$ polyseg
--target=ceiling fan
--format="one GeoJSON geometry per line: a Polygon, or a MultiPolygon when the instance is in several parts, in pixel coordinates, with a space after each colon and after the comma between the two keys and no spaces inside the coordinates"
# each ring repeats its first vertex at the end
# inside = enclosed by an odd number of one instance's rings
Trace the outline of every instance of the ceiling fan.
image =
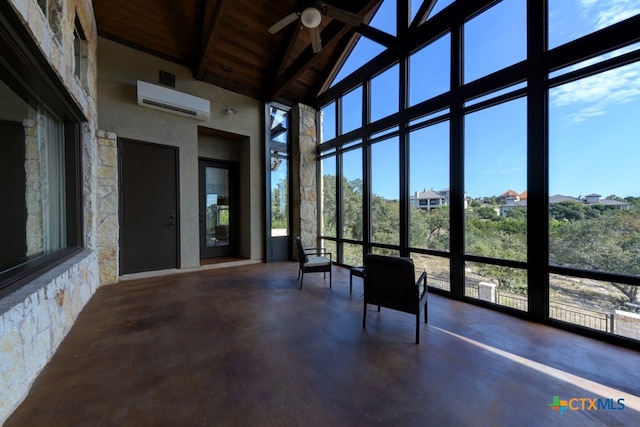
{"type": "Polygon", "coordinates": [[[301,0],[296,10],[271,26],[268,30],[273,35],[294,21],[299,19],[302,25],[310,30],[313,53],[321,52],[322,46],[320,36],[319,26],[323,15],[327,16],[352,26],[357,26],[362,22],[362,18],[354,13],[343,10],[327,4],[319,0],[301,0]]]}

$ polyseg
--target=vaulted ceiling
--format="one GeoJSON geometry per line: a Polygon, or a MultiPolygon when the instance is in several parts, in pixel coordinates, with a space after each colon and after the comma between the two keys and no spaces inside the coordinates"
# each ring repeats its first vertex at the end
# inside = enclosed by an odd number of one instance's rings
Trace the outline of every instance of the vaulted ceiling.
{"type": "MultiPolygon", "coordinates": [[[[291,105],[299,101],[312,105],[316,96],[326,88],[357,40],[356,27],[324,15],[320,24],[322,51],[314,53],[311,44],[310,29],[303,27],[298,19],[274,34],[269,33],[269,28],[298,9],[301,0],[93,0],[99,35],[137,49],[188,67],[193,71],[194,78],[262,101],[276,101],[291,105]]],[[[323,3],[331,9],[339,8],[358,15],[367,24],[383,0],[357,0],[343,1],[331,0],[323,3]]],[[[360,30],[368,26],[360,24],[360,30]]]]}

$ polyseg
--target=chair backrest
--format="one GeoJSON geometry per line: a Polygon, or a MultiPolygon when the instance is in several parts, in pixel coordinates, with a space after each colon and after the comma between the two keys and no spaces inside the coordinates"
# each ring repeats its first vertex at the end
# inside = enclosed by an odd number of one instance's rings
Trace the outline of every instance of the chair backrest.
{"type": "Polygon", "coordinates": [[[365,290],[365,297],[377,298],[402,304],[415,304],[419,299],[419,291],[418,286],[415,286],[415,270],[413,260],[409,258],[402,257],[367,254],[364,260],[366,274],[364,292],[365,290]]]}
{"type": "Polygon", "coordinates": [[[301,239],[298,235],[295,240],[296,247],[297,247],[299,263],[300,263],[300,267],[302,268],[307,261],[308,259],[305,253],[304,249],[302,245],[301,239]]]}

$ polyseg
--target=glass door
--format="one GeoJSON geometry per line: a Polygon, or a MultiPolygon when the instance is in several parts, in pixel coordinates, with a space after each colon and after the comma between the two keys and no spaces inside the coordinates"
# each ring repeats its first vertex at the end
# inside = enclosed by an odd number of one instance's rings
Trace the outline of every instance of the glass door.
{"type": "Polygon", "coordinates": [[[236,220],[237,211],[236,206],[238,198],[236,192],[236,168],[234,163],[200,159],[200,178],[200,258],[206,258],[219,257],[236,255],[236,243],[237,239],[236,220]]]}

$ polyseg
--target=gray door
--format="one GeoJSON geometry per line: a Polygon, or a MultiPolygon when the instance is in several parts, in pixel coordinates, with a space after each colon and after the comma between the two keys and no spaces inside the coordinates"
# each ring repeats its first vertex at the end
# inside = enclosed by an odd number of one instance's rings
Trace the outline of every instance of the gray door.
{"type": "Polygon", "coordinates": [[[177,268],[179,264],[179,252],[178,184],[177,165],[178,155],[177,148],[123,139],[119,139],[120,152],[121,244],[121,260],[122,272],[126,274],[147,271],[177,268]]]}

